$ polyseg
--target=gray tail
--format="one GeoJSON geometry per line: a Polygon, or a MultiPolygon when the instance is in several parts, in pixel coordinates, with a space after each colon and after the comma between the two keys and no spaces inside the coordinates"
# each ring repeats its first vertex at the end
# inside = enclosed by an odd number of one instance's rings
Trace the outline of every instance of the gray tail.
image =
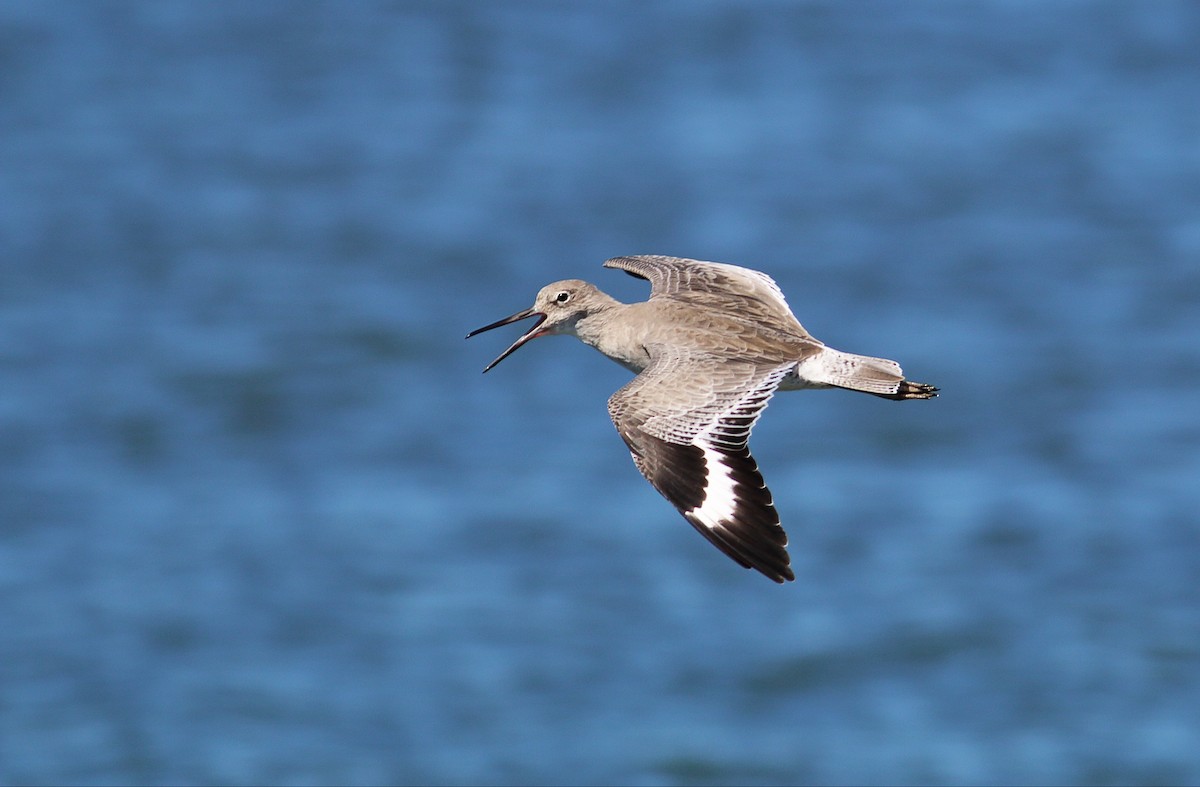
{"type": "Polygon", "coordinates": [[[846,353],[825,347],[818,369],[813,369],[808,373],[816,372],[821,379],[814,381],[850,390],[860,391],[891,400],[928,399],[937,397],[939,389],[933,385],[905,380],[901,366],[893,360],[846,353]]]}

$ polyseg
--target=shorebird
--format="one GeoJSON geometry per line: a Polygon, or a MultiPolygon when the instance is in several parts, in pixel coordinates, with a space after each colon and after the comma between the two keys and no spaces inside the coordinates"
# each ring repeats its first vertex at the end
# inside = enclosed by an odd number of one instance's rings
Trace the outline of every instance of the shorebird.
{"type": "Polygon", "coordinates": [[[609,398],[608,411],[638,470],[706,539],[739,564],[780,583],[795,580],[786,548],[788,541],[769,491],[748,446],[750,432],[775,391],[831,387],[863,392],[891,400],[930,399],[937,396],[937,387],[907,380],[896,361],[835,351],[810,335],[792,313],[776,283],[767,274],[734,265],[663,256],[628,256],[609,259],[603,265],[651,282],[648,301],[623,304],[586,281],[569,279],[542,287],[532,307],[468,333],[467,338],[521,320],[536,318],[536,322],[484,369],[485,373],[533,338],[559,334],[574,336],[638,375],[609,398]]]}

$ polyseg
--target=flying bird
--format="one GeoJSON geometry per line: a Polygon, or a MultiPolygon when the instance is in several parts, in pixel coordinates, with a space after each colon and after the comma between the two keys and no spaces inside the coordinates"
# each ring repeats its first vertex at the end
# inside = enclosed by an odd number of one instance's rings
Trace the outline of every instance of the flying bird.
{"type": "Polygon", "coordinates": [[[623,304],[586,281],[570,279],[543,286],[532,307],[468,333],[467,338],[521,320],[535,318],[534,324],[484,369],[485,373],[533,338],[559,334],[572,335],[638,375],[609,398],[608,411],[638,470],[707,540],[739,564],[780,583],[795,580],[786,548],[788,541],[770,493],[747,445],[751,430],[776,390],[840,388],[894,400],[931,399],[938,395],[937,387],[907,380],[896,361],[836,351],[811,336],[792,313],[779,287],[767,274],[734,265],[663,256],[646,255],[609,258],[603,265],[651,282],[648,301],[623,304]]]}

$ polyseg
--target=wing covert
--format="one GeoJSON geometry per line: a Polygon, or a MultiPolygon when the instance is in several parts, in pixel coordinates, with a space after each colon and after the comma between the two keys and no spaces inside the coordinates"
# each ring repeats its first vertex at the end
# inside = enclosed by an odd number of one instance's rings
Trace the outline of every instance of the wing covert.
{"type": "Polygon", "coordinates": [[[604,263],[605,267],[619,269],[651,283],[651,298],[669,298],[749,316],[762,324],[785,326],[805,338],[811,338],[792,313],[781,290],[771,277],[758,271],[729,264],[657,255],[638,255],[611,258],[604,263]]]}

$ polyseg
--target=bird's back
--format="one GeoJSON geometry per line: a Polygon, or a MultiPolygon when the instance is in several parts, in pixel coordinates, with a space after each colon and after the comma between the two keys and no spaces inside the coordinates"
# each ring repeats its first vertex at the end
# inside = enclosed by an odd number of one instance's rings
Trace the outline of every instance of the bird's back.
{"type": "Polygon", "coordinates": [[[644,346],[670,350],[683,354],[716,357],[771,365],[788,361],[798,361],[819,350],[823,346],[806,333],[793,318],[790,322],[769,321],[739,308],[739,304],[718,298],[700,300],[670,297],[654,297],[647,301],[626,305],[624,323],[644,346]]]}

